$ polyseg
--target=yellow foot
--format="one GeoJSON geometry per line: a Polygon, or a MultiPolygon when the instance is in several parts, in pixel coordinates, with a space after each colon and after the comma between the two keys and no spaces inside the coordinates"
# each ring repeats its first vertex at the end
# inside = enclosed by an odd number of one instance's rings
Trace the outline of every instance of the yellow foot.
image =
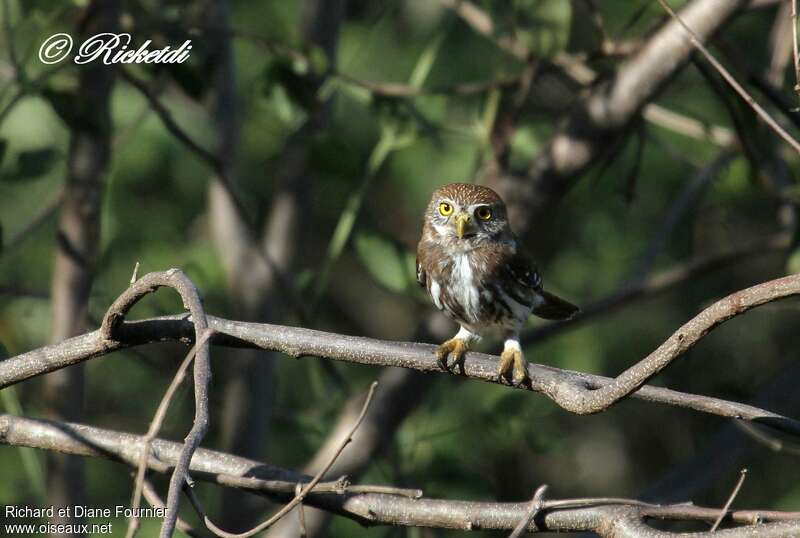
{"type": "Polygon", "coordinates": [[[509,378],[513,366],[513,376],[510,380],[514,385],[518,385],[526,383],[530,381],[527,371],[527,362],[520,350],[512,348],[507,348],[502,353],[500,357],[500,362],[498,368],[498,379],[509,378]]]}
{"type": "Polygon", "coordinates": [[[452,367],[459,365],[463,366],[464,356],[468,348],[467,344],[464,340],[457,338],[453,338],[439,345],[435,353],[439,363],[444,370],[448,370],[447,360],[448,354],[452,359],[452,367]]]}

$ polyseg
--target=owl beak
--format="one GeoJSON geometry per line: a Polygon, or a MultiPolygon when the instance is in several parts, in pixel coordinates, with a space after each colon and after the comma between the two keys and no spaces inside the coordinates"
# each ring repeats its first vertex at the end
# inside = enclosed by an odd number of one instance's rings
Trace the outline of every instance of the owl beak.
{"type": "Polygon", "coordinates": [[[463,238],[468,227],[470,223],[470,218],[469,214],[463,212],[455,215],[455,227],[457,236],[460,240],[463,238]]]}

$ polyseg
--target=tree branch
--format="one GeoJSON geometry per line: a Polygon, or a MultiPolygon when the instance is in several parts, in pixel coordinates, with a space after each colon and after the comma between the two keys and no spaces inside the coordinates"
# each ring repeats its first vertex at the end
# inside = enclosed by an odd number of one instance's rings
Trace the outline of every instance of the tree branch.
{"type": "Polygon", "coordinates": [[[208,389],[211,377],[210,364],[210,346],[207,340],[203,341],[208,329],[208,324],[200,296],[194,284],[178,269],[171,269],[164,272],[150,273],[130,285],[109,308],[98,331],[101,345],[112,346],[118,339],[117,332],[126,315],[133,306],[146,295],[163,286],[171,287],[179,293],[184,305],[190,311],[195,341],[198,342],[194,360],[194,370],[195,414],[192,427],[185,439],[182,451],[171,478],[167,500],[167,510],[161,530],[161,538],[169,538],[173,533],[177,519],[180,494],[187,477],[188,468],[193,454],[207,432],[209,420],[208,389]]]}
{"type": "Polygon", "coordinates": [[[195,495],[189,488],[185,491],[196,511],[202,518],[206,527],[217,536],[224,538],[248,538],[271,527],[296,507],[302,511],[302,502],[326,474],[347,445],[352,441],[353,435],[362,423],[373,396],[378,381],[374,381],[371,385],[360,413],[355,422],[351,427],[348,434],[339,444],[324,466],[314,476],[307,484],[297,484],[294,497],[282,508],[267,520],[242,533],[230,533],[219,528],[208,518],[195,495]]]}
{"type": "MultiPolygon", "coordinates": [[[[472,530],[483,529],[511,530],[530,513],[531,502],[510,503],[480,502],[419,498],[387,493],[358,493],[352,485],[318,484],[304,500],[309,505],[336,513],[366,525],[395,525],[472,530]]],[[[539,512],[528,528],[528,532],[569,531],[592,531],[609,538],[634,537],[668,538],[676,535],[649,527],[644,521],[652,519],[714,522],[720,509],[695,506],[691,504],[655,505],[629,499],[609,498],[542,500],[539,512]]],[[[145,437],[77,424],[39,420],[0,414],[0,443],[16,446],[24,446],[122,462],[135,467],[145,441],[145,437]]],[[[285,503],[294,497],[296,483],[308,484],[312,477],[267,464],[208,449],[197,449],[189,469],[200,480],[264,495],[285,503]]],[[[725,521],[747,526],[710,533],[695,533],[696,538],[760,536],[765,537],[782,537],[800,532],[800,512],[785,512],[747,510],[728,512],[725,521]]],[[[152,443],[153,451],[147,462],[151,469],[158,472],[168,472],[179,460],[183,445],[155,438],[152,443]]]]}
{"type": "MultiPolygon", "coordinates": [[[[686,62],[694,50],[678,21],[671,20],[652,36],[642,48],[619,68],[612,80],[595,86],[589,95],[577,104],[547,145],[533,162],[524,176],[511,175],[500,178],[496,186],[509,206],[510,219],[521,236],[526,236],[546,209],[556,203],[571,187],[573,183],[604,151],[613,140],[627,132],[629,126],[642,110],[686,62]]],[[[692,0],[680,13],[681,19],[692,28],[700,39],[704,40],[725,25],[747,2],[743,0],[720,2],[716,0],[692,0]]]]}
{"type": "MultiPolygon", "coordinates": [[[[134,538],[139,526],[139,518],[137,514],[143,492],[147,467],[147,459],[151,449],[151,442],[158,434],[162,425],[171,402],[178,388],[185,378],[186,373],[193,360],[197,349],[205,344],[212,334],[211,330],[206,330],[198,341],[190,350],[185,357],[164,394],[154,415],[147,432],[144,437],[144,445],[139,458],[131,504],[131,508],[134,515],[129,518],[129,523],[125,538],[134,538]]],[[[132,280],[132,284],[136,279],[137,263],[132,280]]]]}
{"type": "Polygon", "coordinates": [[[672,10],[665,0],[657,0],[661,5],[674,20],[678,22],[687,34],[694,47],[698,49],[706,59],[717,71],[724,79],[768,126],[796,151],[800,154],[800,143],[796,140],[777,123],[768,112],[761,107],[752,97],[725,68],[708,50],[703,44],[700,38],[686,22],[672,10]]]}
{"type": "Polygon", "coordinates": [[[624,284],[616,291],[583,306],[579,314],[567,323],[553,323],[534,328],[523,333],[523,343],[534,343],[575,328],[601,315],[617,309],[632,301],[646,297],[651,297],[713,270],[728,267],[737,262],[755,259],[756,255],[780,253],[787,251],[791,245],[792,237],[791,233],[778,233],[771,236],[741,242],[729,250],[696,257],[684,263],[655,274],[643,280],[637,279],[631,280],[624,284]]]}
{"type": "Polygon", "coordinates": [[[118,68],[117,71],[122,78],[142,94],[161,121],[166,130],[190,151],[208,165],[216,174],[232,200],[241,216],[247,222],[249,229],[253,229],[249,214],[236,184],[227,175],[226,165],[213,153],[194,140],[185,130],[180,127],[167,107],[163,105],[156,94],[148,87],[147,83],[141,80],[128,70],[124,68],[118,68]]]}
{"type": "MultiPolygon", "coordinates": [[[[683,354],[713,328],[731,318],[759,305],[782,298],[800,294],[800,275],[791,275],[734,293],[710,306],[684,325],[647,357],[614,379],[535,364],[529,365],[528,372],[531,382],[527,389],[544,394],[564,409],[579,414],[595,413],[604,410],[626,396],[687,408],[715,415],[752,421],[800,435],[800,422],[753,406],[656,387],[644,386],[646,382],[672,361],[683,354]]],[[[191,323],[183,315],[122,323],[124,314],[144,294],[172,279],[167,272],[146,275],[118,298],[107,313],[101,329],[0,362],[0,388],[126,347],[152,342],[170,340],[193,341],[206,326],[195,313],[191,323]]],[[[408,342],[392,342],[360,337],[333,334],[309,329],[234,321],[208,316],[208,326],[216,332],[211,342],[221,345],[253,347],[282,352],[294,357],[311,355],[322,358],[380,366],[394,366],[443,373],[434,356],[435,346],[408,342]]],[[[496,358],[485,354],[469,353],[464,364],[463,376],[488,382],[500,383],[496,376],[496,358]]],[[[196,369],[207,363],[207,346],[202,346],[195,364],[196,369]]],[[[209,380],[196,377],[196,391],[209,380]]]]}
{"type": "Polygon", "coordinates": [[[680,328],[661,345],[647,357],[625,371],[612,382],[596,390],[576,389],[569,386],[560,396],[565,409],[580,414],[595,413],[606,409],[640,387],[678,357],[687,351],[704,336],[718,325],[757,306],[779,299],[800,294],[800,274],[781,278],[751,287],[732,294],[718,301],[704,310],[680,328]]]}
{"type": "MultiPolygon", "coordinates": [[[[114,84],[114,72],[103,65],[91,65],[78,71],[78,85],[72,92],[59,94],[47,89],[42,93],[53,109],[60,115],[70,132],[66,180],[60,198],[50,207],[60,209],[50,290],[51,296],[51,342],[57,342],[84,331],[100,246],[101,214],[104,186],[110,165],[112,131],[111,100],[114,84]],[[65,96],[69,101],[71,110],[66,114],[62,102],[65,96]]],[[[84,377],[82,367],[62,371],[44,380],[43,397],[48,417],[79,421],[83,413],[84,397],[84,377]]],[[[50,502],[59,507],[85,504],[85,484],[81,462],[52,455],[47,462],[47,486],[50,502]]],[[[77,29],[84,38],[99,32],[115,32],[119,26],[121,3],[115,0],[103,1],[94,0],[86,5],[77,29]]],[[[51,519],[57,524],[74,524],[78,529],[84,518],[58,515],[51,519]]],[[[46,219],[46,208],[40,215],[46,219]]]]}

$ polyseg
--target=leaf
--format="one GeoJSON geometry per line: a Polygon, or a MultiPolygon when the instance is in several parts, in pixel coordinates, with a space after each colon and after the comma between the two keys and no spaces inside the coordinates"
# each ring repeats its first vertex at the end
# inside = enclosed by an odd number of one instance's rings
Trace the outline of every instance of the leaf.
{"type": "Polygon", "coordinates": [[[273,92],[275,86],[280,85],[285,91],[288,97],[297,105],[302,108],[307,110],[313,108],[317,102],[317,86],[311,78],[303,73],[301,68],[287,62],[279,60],[271,64],[269,68],[265,70],[264,77],[264,94],[268,95],[273,92]]]}
{"type": "Polygon", "coordinates": [[[8,144],[6,139],[0,139],[0,165],[2,165],[4,155],[7,149],[8,144]]]}
{"type": "Polygon", "coordinates": [[[562,0],[514,0],[513,5],[514,36],[529,50],[541,57],[551,56],[565,48],[569,39],[572,14],[570,3],[562,0]]]}
{"type": "Polygon", "coordinates": [[[210,67],[199,61],[195,63],[185,62],[186,63],[163,64],[166,71],[168,71],[172,80],[176,82],[187,94],[196,100],[202,99],[208,89],[208,80],[210,67]]]}
{"type": "Polygon", "coordinates": [[[444,33],[439,33],[423,51],[416,63],[409,80],[409,84],[415,88],[421,88],[428,76],[436,59],[445,35],[444,33]]]}
{"type": "Polygon", "coordinates": [[[17,157],[17,171],[12,175],[12,179],[19,180],[24,180],[34,178],[42,175],[50,170],[57,159],[58,154],[54,148],[42,148],[20,152],[17,157]]]}
{"type": "Polygon", "coordinates": [[[52,87],[46,87],[41,92],[42,97],[49,103],[58,115],[68,126],[80,125],[81,119],[87,117],[84,101],[78,98],[75,91],[69,89],[65,90],[52,87]]]}
{"type": "Polygon", "coordinates": [[[330,63],[327,55],[321,47],[315,46],[311,46],[308,51],[307,55],[310,66],[308,66],[314,75],[320,77],[324,75],[330,69],[330,63]]]}
{"type": "Polygon", "coordinates": [[[406,290],[409,282],[405,257],[398,249],[387,240],[376,235],[363,233],[356,236],[354,243],[357,255],[369,273],[377,282],[391,291],[399,293],[406,290]]]}

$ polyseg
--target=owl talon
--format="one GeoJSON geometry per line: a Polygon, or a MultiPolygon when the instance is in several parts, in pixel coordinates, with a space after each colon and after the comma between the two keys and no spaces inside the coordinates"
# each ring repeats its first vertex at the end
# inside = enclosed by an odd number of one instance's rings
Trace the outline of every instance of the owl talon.
{"type": "Polygon", "coordinates": [[[497,374],[498,381],[507,380],[513,385],[517,386],[527,384],[531,381],[527,372],[527,362],[522,353],[519,349],[510,348],[503,351],[500,357],[497,374]]]}
{"type": "Polygon", "coordinates": [[[453,338],[441,344],[437,349],[435,353],[439,363],[443,370],[448,371],[447,359],[448,355],[453,359],[451,367],[459,365],[463,366],[464,356],[468,348],[467,344],[464,340],[457,338],[453,338]]]}

